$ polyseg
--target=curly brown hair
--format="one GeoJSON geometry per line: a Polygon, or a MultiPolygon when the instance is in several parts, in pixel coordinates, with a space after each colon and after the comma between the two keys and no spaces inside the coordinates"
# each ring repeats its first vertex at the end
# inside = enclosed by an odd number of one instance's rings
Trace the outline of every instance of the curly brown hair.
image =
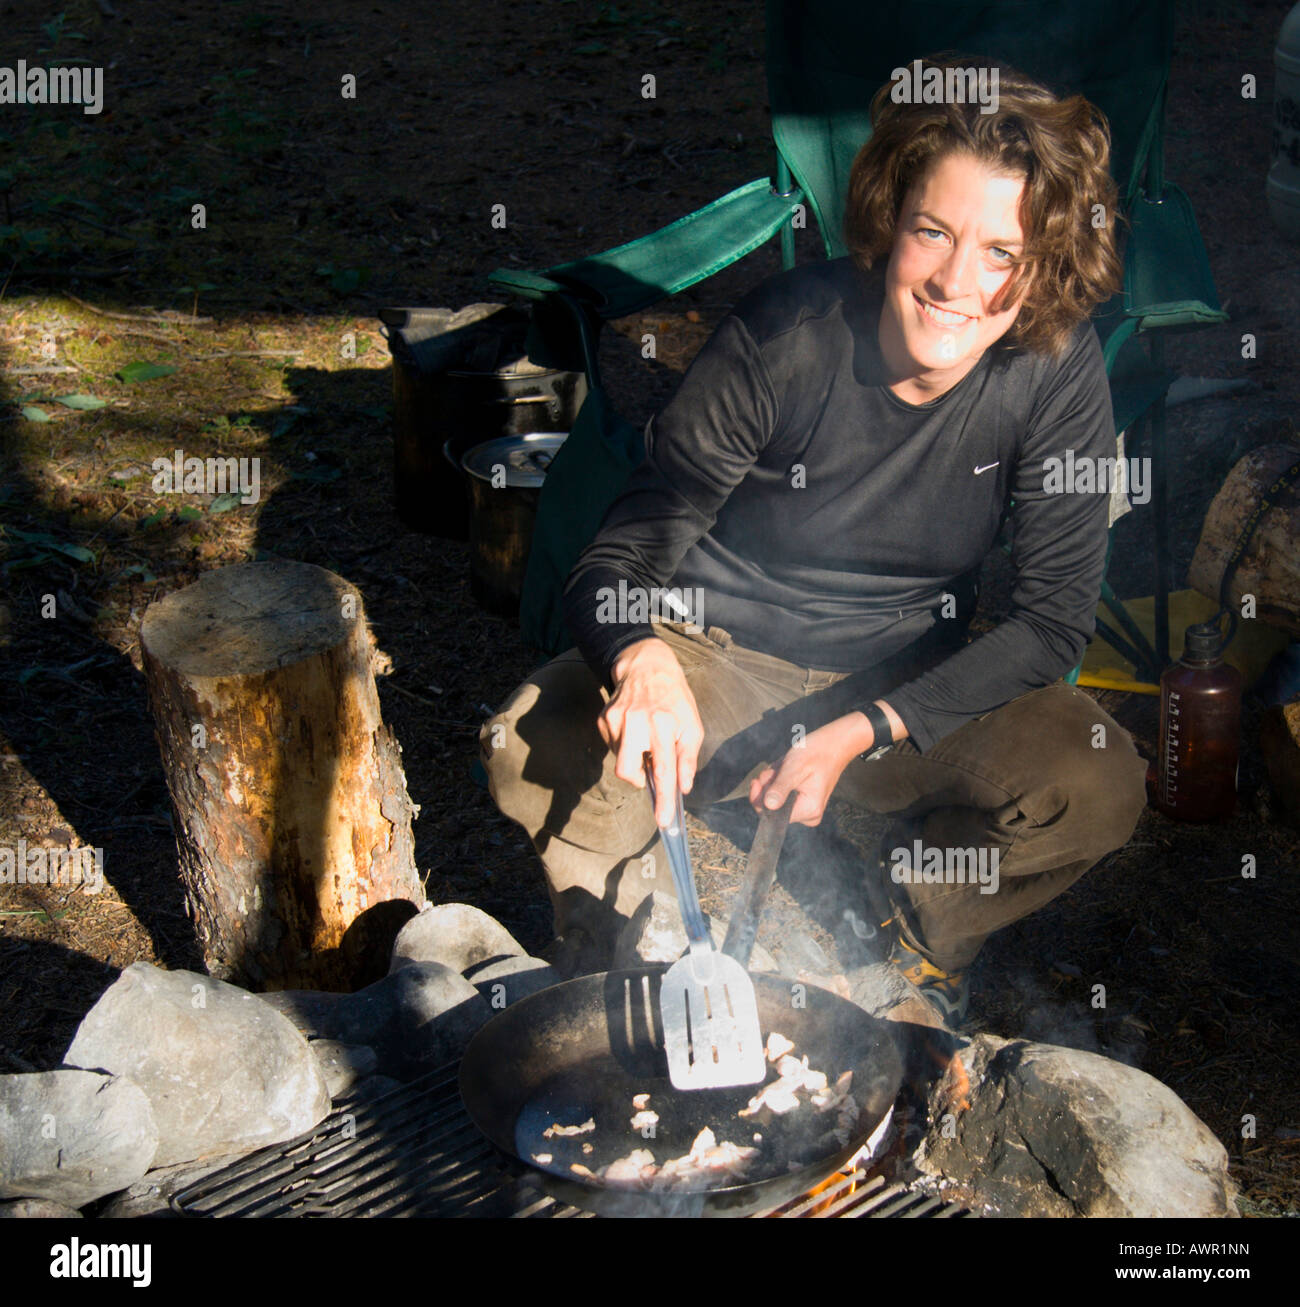
{"type": "Polygon", "coordinates": [[[1118,190],[1109,173],[1110,133],[1104,114],[1080,95],[1060,99],[1044,86],[1004,64],[946,53],[920,61],[923,68],[971,70],[982,67],[998,71],[996,110],[987,114],[973,96],[968,103],[895,103],[893,80],[880,88],[871,104],[872,133],[852,164],[845,209],[844,232],[849,253],[863,270],[891,251],[902,206],[907,195],[946,155],[969,154],[1001,175],[1020,176],[1026,181],[1019,214],[1026,241],[998,303],[1008,305],[1024,293],[1020,312],[1001,343],[1060,356],[1076,326],[1123,285],[1117,237],[1118,190]]]}

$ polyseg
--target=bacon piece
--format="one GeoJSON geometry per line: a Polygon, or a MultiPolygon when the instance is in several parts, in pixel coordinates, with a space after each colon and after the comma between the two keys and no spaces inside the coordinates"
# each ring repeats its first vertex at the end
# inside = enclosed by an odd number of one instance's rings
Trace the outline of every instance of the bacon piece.
{"type": "Polygon", "coordinates": [[[590,1118],[579,1125],[570,1126],[554,1123],[542,1132],[544,1138],[563,1137],[573,1137],[592,1132],[596,1129],[594,1118],[590,1118]]]}
{"type": "Polygon", "coordinates": [[[764,1086],[749,1102],[746,1108],[739,1110],[738,1115],[742,1117],[754,1116],[765,1107],[779,1116],[795,1110],[800,1106],[795,1087],[790,1081],[779,1079],[764,1086]]]}
{"type": "Polygon", "coordinates": [[[784,1056],[792,1052],[795,1046],[793,1042],[779,1032],[771,1032],[768,1037],[765,1051],[767,1059],[773,1063],[777,1063],[784,1056]]]}
{"type": "Polygon", "coordinates": [[[617,1184],[637,1184],[643,1186],[653,1179],[659,1169],[655,1164],[653,1153],[645,1149],[637,1149],[625,1157],[617,1159],[600,1170],[599,1174],[601,1179],[608,1183],[617,1184]]]}

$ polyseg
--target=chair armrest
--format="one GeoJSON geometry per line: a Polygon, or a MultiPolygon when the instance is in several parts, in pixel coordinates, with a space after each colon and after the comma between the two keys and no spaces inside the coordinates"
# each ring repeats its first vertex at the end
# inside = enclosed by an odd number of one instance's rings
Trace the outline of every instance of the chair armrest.
{"type": "Polygon", "coordinates": [[[550,267],[540,274],[501,268],[492,273],[488,280],[531,299],[541,299],[558,291],[569,291],[591,306],[603,321],[632,314],[707,278],[760,246],[783,226],[804,198],[798,189],[784,196],[775,193],[768,178],[760,178],[646,236],[590,257],[550,267]]]}
{"type": "Polygon", "coordinates": [[[1178,186],[1166,182],[1159,201],[1151,200],[1140,191],[1128,215],[1132,227],[1125,255],[1124,296],[1126,317],[1138,320],[1138,331],[1219,323],[1229,320],[1219,303],[1201,236],[1188,197],[1178,186]]]}

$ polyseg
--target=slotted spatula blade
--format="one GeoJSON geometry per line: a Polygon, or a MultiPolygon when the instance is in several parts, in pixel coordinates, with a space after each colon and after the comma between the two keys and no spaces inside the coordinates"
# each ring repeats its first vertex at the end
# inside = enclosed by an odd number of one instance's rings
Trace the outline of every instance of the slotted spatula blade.
{"type": "MultiPolygon", "coordinates": [[[[660,993],[660,1010],[671,1083],[683,1090],[758,1084],[766,1075],[764,1044],[752,980],[740,963],[715,949],[699,904],[686,838],[682,796],[677,788],[672,824],[659,828],[667,853],[691,950],[663,975],[660,993]]],[[[653,780],[647,768],[652,802],[655,796],[653,780]]]]}
{"type": "Polygon", "coordinates": [[[671,1082],[678,1089],[687,1090],[747,1085],[762,1082],[766,1073],[765,1053],[753,983],[745,969],[733,959],[707,946],[698,949],[693,943],[691,950],[668,970],[661,983],[660,1009],[671,1082]]]}

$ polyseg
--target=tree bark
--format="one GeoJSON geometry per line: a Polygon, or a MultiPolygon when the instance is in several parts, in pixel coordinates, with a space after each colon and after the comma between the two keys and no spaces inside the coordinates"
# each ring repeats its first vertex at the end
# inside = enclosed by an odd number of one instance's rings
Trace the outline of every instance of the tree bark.
{"type": "MultiPolygon", "coordinates": [[[[1256,618],[1300,638],[1300,497],[1294,484],[1284,489],[1262,515],[1235,570],[1230,584],[1229,601],[1241,614],[1243,595],[1254,595],[1256,618]]],[[[1209,509],[1188,575],[1188,585],[1217,602],[1225,566],[1242,531],[1269,486],[1300,456],[1300,448],[1287,445],[1260,446],[1236,463],[1209,509]]]]}
{"type": "Polygon", "coordinates": [[[141,627],[143,665],[175,818],[180,870],[190,912],[211,975],[260,988],[351,989],[356,979],[354,941],[367,933],[362,915],[398,899],[377,914],[399,924],[425,902],[413,851],[411,804],[396,740],[383,724],[371,662],[373,649],[359,593],[340,577],[311,564],[277,561],[220,568],[148,608],[141,627]]]}
{"type": "Polygon", "coordinates": [[[1285,705],[1270,706],[1261,717],[1259,744],[1271,785],[1292,825],[1300,828],[1300,697],[1285,705]]]}

